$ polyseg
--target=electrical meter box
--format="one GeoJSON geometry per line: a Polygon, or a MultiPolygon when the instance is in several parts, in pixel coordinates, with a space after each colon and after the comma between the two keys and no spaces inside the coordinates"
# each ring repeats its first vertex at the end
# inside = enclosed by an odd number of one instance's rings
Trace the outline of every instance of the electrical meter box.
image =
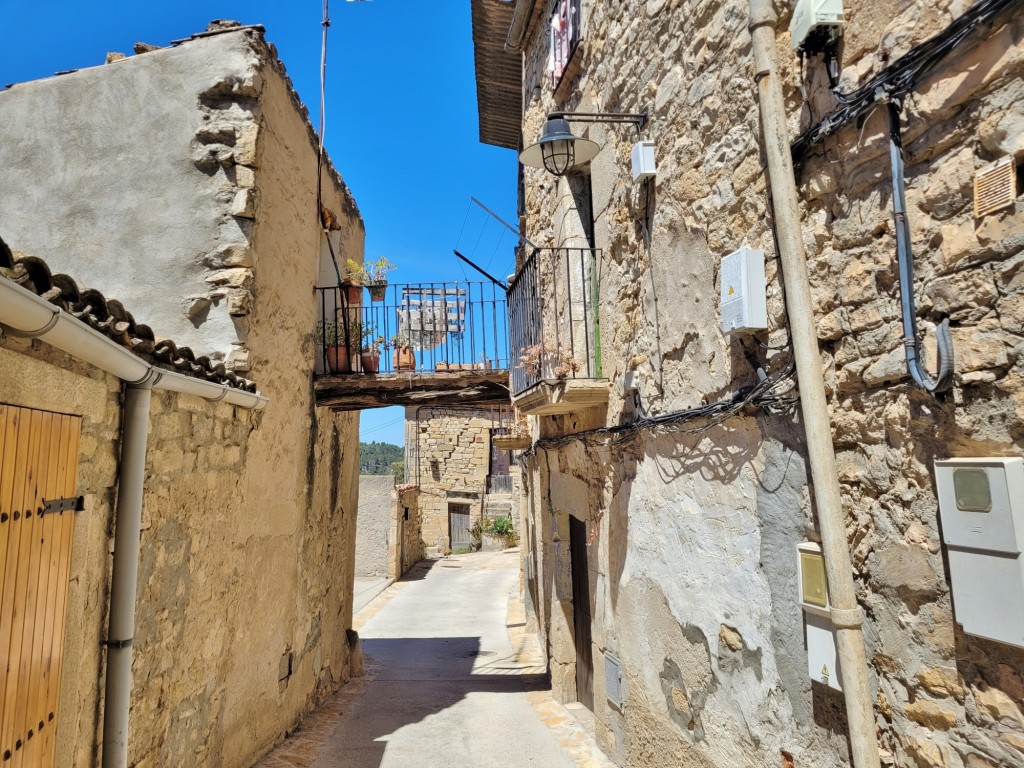
{"type": "Polygon", "coordinates": [[[816,52],[822,50],[826,44],[838,38],[845,20],[842,0],[798,0],[795,6],[790,26],[791,44],[793,50],[804,50],[808,52],[816,52]]]}
{"type": "Polygon", "coordinates": [[[632,176],[634,181],[645,180],[656,176],[655,149],[655,143],[652,141],[640,141],[633,146],[631,155],[632,165],[632,176]]]}
{"type": "Polygon", "coordinates": [[[722,259],[720,273],[721,291],[720,314],[723,333],[748,332],[767,329],[766,277],[763,251],[743,247],[722,259]]]}
{"type": "Polygon", "coordinates": [[[1024,490],[1024,458],[1016,457],[936,459],[935,474],[943,541],[947,549],[955,616],[965,633],[1024,648],[1024,490]]]}
{"type": "Polygon", "coordinates": [[[804,542],[798,545],[798,562],[799,602],[804,611],[809,678],[838,691],[843,691],[842,677],[838,655],[835,628],[832,623],[824,561],[820,546],[812,542],[804,542]]]}

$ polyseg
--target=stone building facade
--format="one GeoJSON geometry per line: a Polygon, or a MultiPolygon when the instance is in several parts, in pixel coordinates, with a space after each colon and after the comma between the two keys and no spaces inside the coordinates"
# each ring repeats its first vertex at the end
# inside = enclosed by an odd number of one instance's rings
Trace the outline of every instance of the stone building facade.
{"type": "Polygon", "coordinates": [[[421,534],[424,545],[443,551],[466,551],[481,543],[468,532],[475,525],[496,517],[513,515],[514,471],[510,454],[492,445],[491,434],[498,426],[494,412],[485,408],[430,407],[406,408],[406,478],[418,487],[418,508],[421,519],[421,534]]]}
{"type": "MultiPolygon", "coordinates": [[[[30,272],[6,269],[3,277],[19,280],[115,340],[161,368],[171,367],[196,377],[243,375],[253,380],[270,402],[259,412],[182,393],[154,391],[149,414],[128,744],[128,765],[248,767],[358,668],[351,625],[358,459],[358,417],[317,407],[311,387],[317,308],[313,289],[330,270],[317,205],[317,141],[274,49],[259,28],[235,28],[101,66],[11,88],[0,94],[0,164],[4,169],[0,228],[11,249],[45,260],[55,277],[36,260],[30,272]]],[[[86,509],[75,517],[55,765],[83,767],[100,764],[115,502],[118,496],[126,382],[41,340],[25,341],[5,332],[0,338],[0,403],[81,416],[82,432],[77,491],[86,509]]],[[[332,234],[342,258],[362,259],[364,228],[352,195],[327,161],[322,200],[342,226],[332,234]]]]}
{"type": "MultiPolygon", "coordinates": [[[[553,349],[582,363],[582,376],[548,377],[512,398],[530,416],[535,446],[524,457],[523,557],[530,605],[542,633],[556,695],[592,706],[599,743],[622,766],[839,766],[851,763],[842,695],[810,676],[797,567],[799,543],[819,538],[799,408],[732,409],[725,417],[701,417],[689,409],[728,400],[758,383],[758,368],[777,383],[780,402],[799,393],[790,387],[787,311],[776,247],[746,0],[517,1],[473,0],[482,140],[516,149],[532,144],[552,111],[649,113],[638,138],[656,143],[657,178],[635,183],[629,170],[635,127],[570,122],[573,132],[602,145],[593,161],[560,177],[526,166],[520,177],[521,224],[529,240],[547,248],[595,249],[597,269],[580,273],[596,297],[599,350],[553,349]],[[751,335],[723,334],[719,310],[722,257],[745,245],[765,252],[768,330],[751,335]],[[564,61],[554,48],[568,32],[576,34],[564,61]]],[[[950,457],[1021,456],[1024,449],[1024,204],[1019,184],[1006,208],[976,217],[972,184],[977,171],[1002,158],[1019,169],[1024,157],[1024,18],[1017,3],[958,45],[917,84],[901,113],[909,223],[917,263],[914,287],[927,360],[935,361],[934,327],[948,317],[956,355],[952,391],[936,398],[910,381],[904,359],[885,105],[826,137],[805,155],[797,170],[804,240],[858,602],[864,610],[869,682],[882,764],[909,768],[1010,766],[1024,763],[1024,649],[966,634],[955,620],[950,570],[940,528],[933,461],[950,457]]],[[[846,0],[838,86],[850,93],[968,10],[968,2],[881,3],[846,0]]],[[[791,137],[795,138],[837,106],[820,56],[800,61],[789,45],[790,2],[776,2],[776,43],[791,137]]],[[[556,273],[558,253],[544,250],[520,259],[520,277],[535,267],[543,287],[556,273]]],[[[543,327],[567,327],[555,301],[546,303],[543,327]]]]}

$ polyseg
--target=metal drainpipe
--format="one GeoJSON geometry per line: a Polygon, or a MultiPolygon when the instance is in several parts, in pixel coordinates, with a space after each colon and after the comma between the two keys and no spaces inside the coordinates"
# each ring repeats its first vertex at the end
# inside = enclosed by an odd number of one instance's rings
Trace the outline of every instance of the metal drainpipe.
{"type": "Polygon", "coordinates": [[[783,275],[790,333],[799,382],[801,410],[806,432],[810,466],[832,610],[830,616],[836,629],[838,653],[843,672],[844,691],[853,763],[856,768],[879,768],[880,762],[862,628],[863,613],[857,602],[841,499],[807,269],[781,82],[777,73],[775,23],[777,19],[770,0],[749,0],[750,26],[763,136],[768,165],[768,177],[783,275]]]}
{"type": "Polygon", "coordinates": [[[132,686],[131,667],[137,585],[148,426],[152,381],[151,377],[143,382],[126,385],[123,410],[121,463],[119,476],[108,635],[102,759],[102,768],[125,768],[128,763],[128,735],[130,700],[132,686]]]}

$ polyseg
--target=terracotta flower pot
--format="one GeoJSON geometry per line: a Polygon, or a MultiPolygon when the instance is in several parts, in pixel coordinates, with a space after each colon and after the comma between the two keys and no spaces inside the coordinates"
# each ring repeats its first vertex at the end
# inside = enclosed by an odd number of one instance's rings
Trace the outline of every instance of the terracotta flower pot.
{"type": "Polygon", "coordinates": [[[352,372],[352,362],[349,349],[343,346],[326,346],[327,368],[330,373],[348,373],[352,372]]]}
{"type": "Polygon", "coordinates": [[[368,284],[365,286],[369,291],[371,302],[381,302],[385,301],[387,284],[386,282],[382,282],[378,283],[368,284]]]}
{"type": "Polygon", "coordinates": [[[411,347],[406,345],[394,348],[392,355],[392,362],[394,371],[415,371],[417,362],[415,353],[411,347]]]}
{"type": "Polygon", "coordinates": [[[360,356],[361,366],[364,373],[377,373],[379,369],[380,357],[379,352],[375,353],[362,353],[360,356]]]}

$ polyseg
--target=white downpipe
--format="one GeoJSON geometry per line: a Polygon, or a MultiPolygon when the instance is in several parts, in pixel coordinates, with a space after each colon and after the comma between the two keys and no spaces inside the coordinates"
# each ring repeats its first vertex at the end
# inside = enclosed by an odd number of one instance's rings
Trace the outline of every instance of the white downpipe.
{"type": "Polygon", "coordinates": [[[836,629],[838,655],[842,666],[851,751],[855,768],[879,768],[880,761],[862,627],[863,613],[857,601],[837,471],[807,268],[782,89],[777,70],[775,24],[777,20],[771,0],[749,0],[750,28],[771,200],[785,289],[785,299],[800,392],[800,405],[804,422],[813,487],[832,609],[831,617],[836,629]]]}
{"type": "Polygon", "coordinates": [[[0,278],[0,326],[14,335],[40,339],[115,376],[126,383],[122,419],[122,440],[119,472],[109,618],[102,755],[102,768],[125,768],[128,763],[128,736],[130,711],[132,646],[134,632],[149,413],[152,388],[199,396],[214,402],[221,400],[243,408],[261,410],[267,405],[267,397],[155,367],[66,312],[9,280],[0,278]]]}
{"type": "Polygon", "coordinates": [[[123,410],[121,463],[119,471],[115,534],[107,641],[106,677],[102,755],[102,768],[125,768],[128,763],[128,739],[132,682],[131,667],[137,590],[149,412],[152,384],[126,386],[123,410]]]}

